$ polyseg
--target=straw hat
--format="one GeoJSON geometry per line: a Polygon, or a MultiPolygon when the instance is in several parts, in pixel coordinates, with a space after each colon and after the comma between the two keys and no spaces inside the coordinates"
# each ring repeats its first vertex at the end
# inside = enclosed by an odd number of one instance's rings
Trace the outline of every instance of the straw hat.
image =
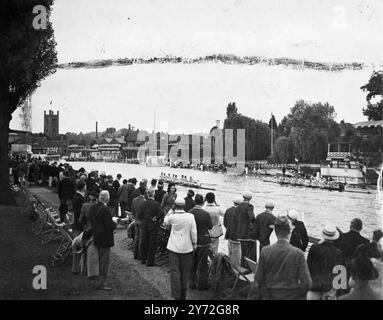
{"type": "Polygon", "coordinates": [[[234,204],[240,204],[243,200],[241,197],[237,197],[233,200],[234,204]]]}
{"type": "Polygon", "coordinates": [[[290,219],[294,220],[298,220],[299,214],[297,210],[295,209],[290,209],[289,211],[288,209],[287,215],[290,219]]]}
{"type": "Polygon", "coordinates": [[[322,231],[321,235],[324,240],[335,240],[339,238],[339,233],[334,224],[330,222],[326,222],[326,223],[322,231]]]}
{"type": "Polygon", "coordinates": [[[185,204],[185,200],[181,197],[182,198],[177,198],[174,203],[175,203],[176,206],[184,206],[185,204]]]}

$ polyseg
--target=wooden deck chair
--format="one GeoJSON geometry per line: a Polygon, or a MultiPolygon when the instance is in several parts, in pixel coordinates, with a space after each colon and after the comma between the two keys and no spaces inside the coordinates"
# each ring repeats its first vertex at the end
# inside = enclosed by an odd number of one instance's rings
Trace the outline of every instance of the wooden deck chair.
{"type": "Polygon", "coordinates": [[[41,240],[43,245],[48,243],[54,240],[59,239],[62,235],[59,230],[61,226],[62,228],[65,224],[60,222],[60,217],[58,213],[54,210],[53,210],[49,208],[45,210],[45,214],[47,215],[47,222],[49,226],[49,230],[48,235],[45,239],[41,240]]]}
{"type": "Polygon", "coordinates": [[[250,289],[248,294],[247,299],[249,299],[251,294],[253,291],[255,287],[256,282],[255,282],[254,278],[257,270],[257,263],[254,261],[246,257],[245,258],[245,259],[251,271],[252,277],[252,281],[250,289]]]}
{"type": "Polygon", "coordinates": [[[36,213],[37,211],[38,218],[34,226],[32,226],[32,230],[33,229],[35,234],[38,235],[44,235],[50,233],[52,229],[52,225],[49,221],[47,213],[43,210],[36,208],[36,213]]]}
{"type": "Polygon", "coordinates": [[[70,255],[71,255],[72,250],[71,245],[72,247],[73,237],[70,231],[65,229],[65,225],[61,224],[56,226],[59,233],[60,233],[61,237],[61,241],[55,253],[51,256],[51,260],[52,266],[54,266],[60,264],[66,260],[64,259],[70,255]]]}
{"type": "Polygon", "coordinates": [[[254,282],[254,278],[255,274],[253,272],[249,273],[247,273],[247,269],[240,266],[236,266],[232,264],[231,265],[232,269],[236,276],[233,287],[232,286],[230,298],[232,299],[234,296],[235,288],[236,288],[239,281],[243,281],[244,282],[250,286],[249,291],[253,289],[252,288],[254,282]]]}

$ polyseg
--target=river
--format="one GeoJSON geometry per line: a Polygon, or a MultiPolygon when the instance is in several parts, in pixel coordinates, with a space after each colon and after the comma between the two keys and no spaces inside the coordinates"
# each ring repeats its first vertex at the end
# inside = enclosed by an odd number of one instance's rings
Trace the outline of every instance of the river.
{"type": "MultiPolygon", "coordinates": [[[[71,162],[72,168],[77,169],[83,167],[88,171],[95,170],[116,176],[117,173],[121,173],[124,179],[135,177],[139,180],[146,177],[149,181],[153,178],[159,178],[161,172],[192,177],[208,187],[215,188],[216,202],[225,209],[232,205],[232,200],[237,196],[242,195],[243,191],[250,190],[253,194],[252,202],[256,214],[262,212],[266,202],[271,201],[275,204],[274,214],[286,211],[291,208],[297,209],[306,225],[309,235],[318,237],[322,227],[326,221],[332,221],[343,231],[348,231],[350,222],[353,218],[358,217],[362,219],[364,226],[362,234],[370,239],[373,231],[382,227],[381,204],[378,199],[376,190],[370,194],[364,194],[312,189],[300,187],[282,186],[272,183],[267,183],[254,176],[236,176],[220,173],[206,172],[190,169],[175,169],[167,167],[147,167],[143,165],[116,163],[92,162],[71,162]]],[[[188,189],[177,185],[178,196],[185,197],[188,189]]],[[[207,190],[193,190],[197,193],[206,194],[207,190]]]]}

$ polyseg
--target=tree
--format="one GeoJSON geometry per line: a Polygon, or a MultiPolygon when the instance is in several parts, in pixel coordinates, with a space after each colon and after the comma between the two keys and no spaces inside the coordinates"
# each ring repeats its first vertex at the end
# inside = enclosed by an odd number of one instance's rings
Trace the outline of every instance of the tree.
{"type": "Polygon", "coordinates": [[[363,91],[367,92],[366,101],[367,99],[367,107],[363,109],[363,115],[367,117],[369,121],[374,120],[374,121],[383,120],[383,71],[374,71],[367,84],[361,87],[363,91]],[[371,103],[371,100],[380,95],[380,100],[375,103],[376,104],[371,103]]]}
{"type": "MultiPolygon", "coordinates": [[[[328,141],[334,139],[338,136],[340,131],[339,126],[334,119],[336,115],[334,107],[327,104],[317,103],[311,104],[299,99],[291,109],[289,114],[283,118],[278,128],[280,136],[284,136],[290,139],[292,147],[292,157],[295,157],[304,162],[317,162],[326,157],[327,146],[328,141]]],[[[282,150],[281,142],[286,140],[280,140],[277,147],[279,155],[277,156],[282,157],[280,153],[286,154],[285,148],[282,150]]]]}
{"type": "Polygon", "coordinates": [[[235,103],[229,103],[227,109],[227,114],[228,116],[224,123],[224,129],[245,129],[245,156],[246,160],[256,160],[265,159],[270,153],[270,130],[269,125],[261,121],[255,120],[246,116],[239,114],[235,103]]]}
{"type": "Polygon", "coordinates": [[[274,157],[276,161],[282,163],[286,163],[293,162],[292,143],[291,139],[290,138],[285,136],[282,136],[278,138],[277,139],[274,146],[274,157]]]}
{"type": "Polygon", "coordinates": [[[57,61],[57,54],[55,50],[56,45],[52,26],[49,20],[53,0],[2,0],[0,3],[0,55],[0,162],[5,165],[0,166],[0,204],[8,204],[12,202],[10,194],[9,183],[8,154],[8,142],[9,124],[13,113],[38,87],[43,79],[55,72],[57,61]],[[46,18],[46,25],[40,24],[43,28],[35,30],[37,13],[33,13],[34,6],[43,6],[46,10],[47,16],[42,16],[42,20],[46,18]]]}

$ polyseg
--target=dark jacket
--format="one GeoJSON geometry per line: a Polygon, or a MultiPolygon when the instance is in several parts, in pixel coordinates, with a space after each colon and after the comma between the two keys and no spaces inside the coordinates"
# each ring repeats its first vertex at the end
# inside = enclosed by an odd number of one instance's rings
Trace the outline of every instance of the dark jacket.
{"type": "Polygon", "coordinates": [[[162,189],[164,188],[160,188],[156,190],[155,189],[155,194],[154,199],[161,204],[162,202],[163,197],[166,193],[166,191],[162,189]]]}
{"type": "Polygon", "coordinates": [[[369,243],[366,243],[359,245],[356,249],[354,253],[354,257],[359,256],[357,255],[362,255],[368,258],[374,258],[378,259],[380,258],[380,254],[378,248],[377,243],[373,242],[369,243]]]}
{"type": "Polygon", "coordinates": [[[132,183],[128,183],[127,191],[128,203],[128,208],[131,212],[132,208],[132,199],[133,201],[132,195],[135,190],[136,190],[134,185],[132,183]]]}
{"type": "Polygon", "coordinates": [[[118,191],[118,190],[120,187],[120,183],[118,179],[117,179],[113,181],[112,186],[115,190],[117,193],[118,191]]]}
{"type": "Polygon", "coordinates": [[[213,227],[211,219],[210,214],[201,208],[201,206],[195,206],[195,207],[188,211],[188,212],[193,214],[196,222],[197,232],[197,246],[204,246],[208,245],[211,241],[209,231],[213,227]]]}
{"type": "Polygon", "coordinates": [[[136,220],[138,221],[142,221],[143,216],[142,207],[143,203],[146,201],[145,197],[141,196],[134,198],[132,204],[132,213],[136,220]]]}
{"type": "Polygon", "coordinates": [[[96,247],[106,248],[114,246],[114,236],[113,231],[116,227],[116,224],[112,221],[112,216],[108,208],[103,204],[102,205],[97,212],[95,216],[95,221],[93,225],[93,232],[94,242],[96,247]]]}
{"type": "Polygon", "coordinates": [[[337,265],[343,265],[344,262],[342,253],[333,243],[328,241],[323,242],[318,244],[313,244],[309,251],[307,261],[313,283],[311,290],[321,292],[326,292],[332,289],[334,276],[333,272],[333,268],[337,265]]]}
{"type": "Polygon", "coordinates": [[[360,235],[357,231],[350,230],[349,232],[341,234],[338,240],[336,240],[334,244],[342,251],[345,260],[347,261],[351,260],[358,246],[362,244],[368,244],[369,240],[360,235]]]}
{"type": "Polygon", "coordinates": [[[148,200],[142,202],[142,204],[140,210],[142,213],[142,224],[145,225],[157,225],[159,220],[163,217],[163,212],[161,206],[158,202],[153,199],[149,198],[148,200]],[[156,218],[155,222],[152,218],[156,218]]]}
{"type": "Polygon", "coordinates": [[[89,221],[89,222],[92,227],[92,231],[93,233],[93,228],[95,224],[96,215],[98,211],[103,205],[102,203],[98,202],[89,209],[89,215],[88,213],[89,221]]]}
{"type": "Polygon", "coordinates": [[[237,234],[238,240],[248,240],[253,239],[255,240],[253,235],[252,234],[252,224],[253,224],[255,220],[254,211],[253,205],[247,202],[243,202],[238,205],[237,210],[238,223],[237,226],[237,234]]]}
{"type": "Polygon", "coordinates": [[[256,235],[262,247],[269,245],[270,243],[269,239],[271,234],[273,230],[271,227],[275,222],[275,217],[271,212],[267,211],[261,213],[256,216],[254,226],[256,235]]]}
{"type": "Polygon", "coordinates": [[[109,192],[110,198],[108,205],[109,206],[114,206],[117,202],[117,192],[112,185],[108,184],[106,184],[103,186],[103,190],[107,190],[109,192]]]}
{"type": "Polygon", "coordinates": [[[79,220],[81,215],[82,207],[82,206],[85,201],[85,199],[80,193],[76,192],[72,199],[73,208],[74,214],[74,222],[73,229],[75,230],[82,231],[83,229],[82,225],[79,220]]]}
{"type": "Polygon", "coordinates": [[[120,186],[118,192],[118,200],[119,202],[128,203],[129,193],[128,195],[129,188],[129,184],[124,184],[120,186]]]}
{"type": "Polygon", "coordinates": [[[94,179],[92,178],[88,178],[86,181],[87,190],[88,192],[93,191],[99,192],[100,191],[99,188],[96,183],[94,179]]]}
{"type": "Polygon", "coordinates": [[[302,250],[303,251],[305,251],[308,245],[308,236],[306,228],[303,222],[302,221],[294,220],[292,223],[295,228],[293,230],[291,234],[290,244],[302,250]]]}
{"type": "Polygon", "coordinates": [[[237,210],[236,212],[237,207],[233,206],[229,208],[228,208],[225,213],[223,223],[226,229],[225,238],[225,239],[235,241],[237,241],[238,237],[237,236],[238,221],[237,216],[237,210]]]}
{"type": "Polygon", "coordinates": [[[65,177],[65,178],[58,182],[58,194],[59,198],[64,200],[71,199],[72,199],[74,195],[76,190],[74,181],[70,178],[69,177],[65,177]]]}
{"type": "Polygon", "coordinates": [[[185,202],[185,204],[184,211],[187,212],[192,209],[195,205],[194,199],[192,197],[188,196],[184,198],[185,202]]]}

